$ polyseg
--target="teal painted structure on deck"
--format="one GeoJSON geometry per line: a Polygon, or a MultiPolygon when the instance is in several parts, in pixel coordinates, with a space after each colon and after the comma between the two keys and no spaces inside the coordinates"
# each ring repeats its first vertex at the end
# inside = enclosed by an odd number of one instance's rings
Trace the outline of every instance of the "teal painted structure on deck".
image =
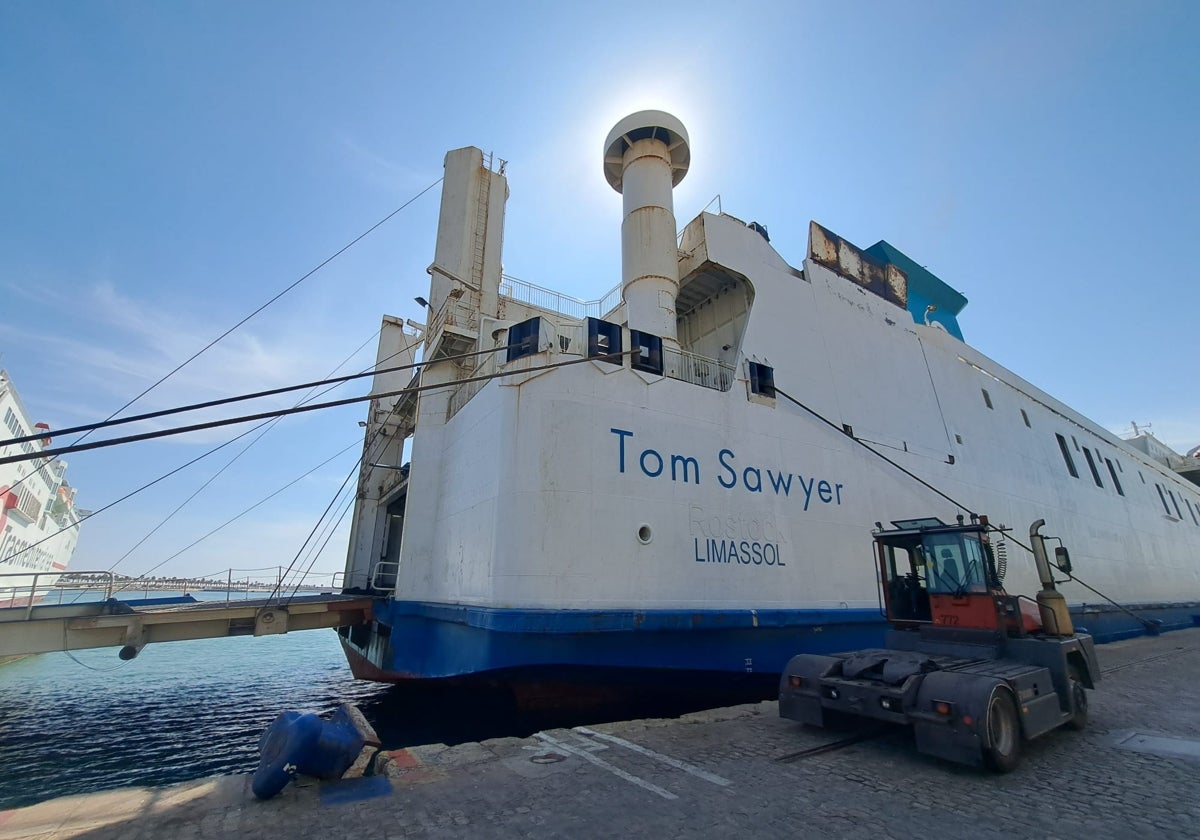
{"type": "Polygon", "coordinates": [[[903,271],[907,277],[908,308],[916,323],[924,324],[926,308],[931,304],[937,306],[937,310],[929,315],[929,321],[941,324],[952,335],[963,341],[963,336],[956,317],[969,302],[964,296],[895,247],[883,239],[868,248],[864,252],[882,261],[894,265],[903,271]]]}

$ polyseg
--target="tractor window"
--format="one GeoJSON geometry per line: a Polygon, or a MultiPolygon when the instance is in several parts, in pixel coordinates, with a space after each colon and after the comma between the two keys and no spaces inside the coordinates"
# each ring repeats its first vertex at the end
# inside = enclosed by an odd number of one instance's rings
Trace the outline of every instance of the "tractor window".
{"type": "Polygon", "coordinates": [[[888,612],[888,618],[894,621],[909,621],[930,622],[932,617],[925,581],[925,566],[921,547],[915,544],[910,547],[889,545],[884,548],[884,573],[888,612]]]}
{"type": "Polygon", "coordinates": [[[973,535],[964,535],[963,539],[967,576],[967,583],[969,591],[985,591],[987,587],[987,568],[983,548],[978,538],[973,535]]]}
{"type": "Polygon", "coordinates": [[[982,550],[977,538],[971,535],[949,534],[930,534],[925,540],[927,566],[926,571],[929,593],[962,595],[969,591],[986,591],[985,568],[982,550]]]}

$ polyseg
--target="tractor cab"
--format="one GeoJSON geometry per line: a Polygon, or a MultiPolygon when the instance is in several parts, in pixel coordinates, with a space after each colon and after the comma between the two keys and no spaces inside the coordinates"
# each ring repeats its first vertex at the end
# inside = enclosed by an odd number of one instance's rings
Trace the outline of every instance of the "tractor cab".
{"type": "Polygon", "coordinates": [[[949,525],[933,517],[921,519],[893,521],[896,530],[877,529],[874,535],[886,617],[896,628],[913,628],[926,624],[955,628],[1021,632],[1036,629],[1029,621],[1015,622],[1016,615],[1025,612],[1003,590],[989,537],[986,518],[973,523],[949,525]]]}

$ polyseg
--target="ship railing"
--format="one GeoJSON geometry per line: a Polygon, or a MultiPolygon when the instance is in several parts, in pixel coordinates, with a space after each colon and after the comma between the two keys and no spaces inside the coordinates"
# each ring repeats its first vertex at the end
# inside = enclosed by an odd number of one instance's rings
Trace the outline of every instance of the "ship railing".
{"type": "Polygon", "coordinates": [[[622,285],[618,284],[599,300],[598,312],[600,314],[596,317],[603,317],[619,307],[623,301],[622,285]]]}
{"type": "Polygon", "coordinates": [[[478,292],[469,289],[468,294],[449,297],[431,321],[426,334],[427,340],[434,341],[447,326],[456,327],[467,332],[474,332],[478,330],[480,301],[478,292]]]}
{"type": "MultiPolygon", "coordinates": [[[[291,571],[281,565],[255,568],[228,569],[197,577],[130,577],[106,571],[89,571],[41,572],[42,576],[55,580],[41,583],[32,596],[34,602],[49,605],[71,603],[80,600],[141,597],[150,598],[153,593],[208,593],[210,601],[213,595],[224,595],[226,601],[270,593],[286,596],[298,592],[314,593],[339,591],[342,587],[345,572],[291,571]]],[[[12,599],[20,600],[19,606],[27,606],[25,598],[31,597],[28,586],[23,586],[21,592],[11,594],[0,575],[0,607],[12,606],[12,599]]],[[[18,573],[12,576],[29,578],[33,573],[18,573]]]]}
{"type": "MultiPolygon", "coordinates": [[[[729,391],[735,378],[735,370],[733,366],[722,361],[687,351],[663,348],[663,374],[669,378],[722,392],[729,391]]],[[[476,395],[489,380],[483,379],[462,384],[451,394],[447,407],[447,423],[476,395]]],[[[472,373],[472,377],[487,376],[498,369],[500,354],[493,354],[472,373]]],[[[586,345],[580,335],[569,335],[560,329],[560,339],[566,337],[571,339],[566,347],[581,348],[586,345]]]]}
{"type": "Polygon", "coordinates": [[[104,599],[111,598],[117,577],[109,570],[79,572],[39,571],[0,573],[0,608],[26,608],[26,619],[31,616],[33,608],[40,603],[63,603],[65,590],[60,584],[60,579],[66,574],[88,580],[86,588],[104,593],[104,599]]]}
{"type": "MultiPolygon", "coordinates": [[[[484,380],[467,382],[461,385],[451,394],[447,408],[447,422],[456,415],[489,380],[484,380]]],[[[495,373],[497,369],[497,360],[502,354],[497,352],[484,357],[484,362],[470,374],[470,378],[485,376],[495,373]]]]}
{"type": "Polygon", "coordinates": [[[392,561],[379,561],[373,567],[370,579],[370,589],[378,591],[389,591],[395,588],[400,562],[392,561]]]}
{"type": "Polygon", "coordinates": [[[131,578],[119,581],[118,591],[141,592],[148,598],[151,591],[170,590],[189,592],[206,592],[210,596],[224,594],[227,603],[237,599],[248,599],[253,594],[261,595],[265,593],[282,597],[301,592],[314,593],[340,591],[344,572],[324,572],[309,570],[290,570],[283,566],[232,568],[195,578],[131,578]]]}
{"type": "Polygon", "coordinates": [[[505,175],[507,161],[498,157],[491,151],[483,153],[482,164],[485,169],[496,172],[501,175],[505,175]]]}
{"type": "Polygon", "coordinates": [[[719,360],[682,350],[663,348],[664,375],[677,380],[724,392],[729,390],[732,386],[735,370],[733,366],[719,360]]]}
{"type": "Polygon", "coordinates": [[[620,283],[598,300],[587,301],[503,274],[499,291],[500,295],[519,302],[581,320],[587,317],[600,318],[617,308],[622,300],[620,283]]]}

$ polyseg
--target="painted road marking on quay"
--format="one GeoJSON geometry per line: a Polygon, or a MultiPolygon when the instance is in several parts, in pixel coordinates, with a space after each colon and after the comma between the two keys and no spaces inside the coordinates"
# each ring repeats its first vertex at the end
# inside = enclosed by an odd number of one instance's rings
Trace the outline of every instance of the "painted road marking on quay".
{"type": "Polygon", "coordinates": [[[586,749],[569,744],[544,733],[540,732],[535,734],[536,738],[556,748],[580,757],[589,762],[616,775],[621,778],[660,796],[665,799],[673,800],[678,798],[675,794],[625,771],[606,761],[594,755],[586,749]]]}
{"type": "Polygon", "coordinates": [[[612,743],[638,753],[712,783],[721,786],[731,786],[731,781],[691,764],[654,751],[640,745],[612,735],[595,731],[585,727],[575,727],[573,731],[612,743]]]}
{"type": "Polygon", "coordinates": [[[1200,740],[1190,739],[1167,735],[1158,735],[1141,732],[1132,732],[1119,735],[1115,746],[1122,749],[1172,758],[1181,758],[1196,761],[1200,760],[1200,740]]]}

